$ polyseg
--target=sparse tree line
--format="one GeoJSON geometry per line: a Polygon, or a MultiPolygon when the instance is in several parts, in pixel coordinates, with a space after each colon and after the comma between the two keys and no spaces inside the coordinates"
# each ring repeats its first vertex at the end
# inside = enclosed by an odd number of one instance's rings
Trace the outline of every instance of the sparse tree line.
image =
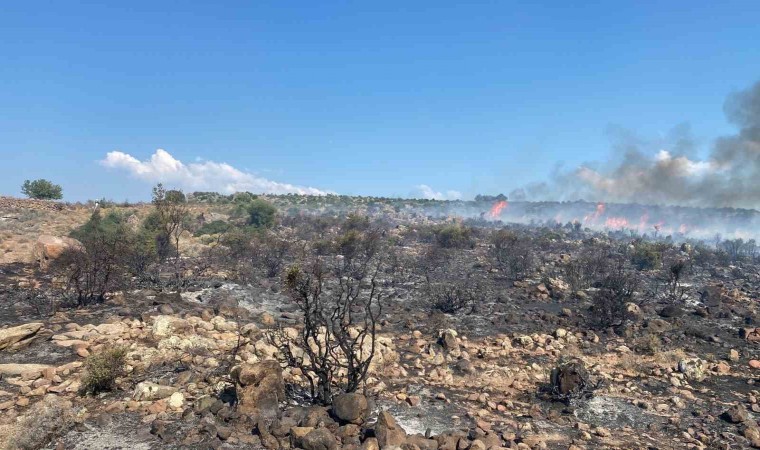
{"type": "MultiPolygon", "coordinates": [[[[96,208],[87,222],[72,232],[70,236],[82,243],[81,247],[67,249],[55,262],[53,270],[62,282],[62,293],[67,302],[78,306],[101,301],[110,293],[134,285],[150,285],[165,289],[183,289],[188,283],[201,276],[209,269],[212,261],[208,255],[192,258],[185,255],[182,246],[182,235],[202,228],[192,218],[184,193],[177,190],[167,190],[159,183],[153,190],[151,211],[141,220],[133,213],[96,208]]],[[[235,210],[240,219],[241,228],[247,228],[250,235],[273,226],[276,211],[271,205],[257,198],[250,198],[237,204],[235,210]]],[[[271,265],[276,266],[278,262],[272,262],[280,252],[273,256],[261,251],[260,256],[271,265]]]]}

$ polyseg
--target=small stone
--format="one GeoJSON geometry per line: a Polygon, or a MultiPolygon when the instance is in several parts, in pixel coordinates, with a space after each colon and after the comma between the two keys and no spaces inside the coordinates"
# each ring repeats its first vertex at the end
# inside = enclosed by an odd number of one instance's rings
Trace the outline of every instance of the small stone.
{"type": "Polygon", "coordinates": [[[610,431],[605,428],[601,427],[597,427],[595,431],[596,434],[601,437],[608,437],[611,435],[610,431]]]}
{"type": "Polygon", "coordinates": [[[415,407],[419,405],[422,399],[418,396],[414,395],[413,396],[409,396],[406,400],[409,405],[413,407],[415,407]]]}
{"type": "Polygon", "coordinates": [[[184,404],[184,395],[180,392],[174,392],[169,398],[168,404],[170,408],[175,409],[181,409],[184,404]]]}
{"type": "Polygon", "coordinates": [[[220,440],[225,441],[229,439],[232,434],[232,429],[228,427],[218,427],[217,430],[217,436],[218,436],[220,440]]]}

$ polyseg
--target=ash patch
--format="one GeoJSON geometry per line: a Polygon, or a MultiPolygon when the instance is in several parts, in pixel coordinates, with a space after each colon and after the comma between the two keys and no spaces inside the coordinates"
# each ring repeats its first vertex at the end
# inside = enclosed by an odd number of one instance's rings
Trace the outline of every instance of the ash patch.
{"type": "Polygon", "coordinates": [[[14,363],[60,365],[76,360],[77,358],[69,348],[60,347],[51,341],[46,339],[41,341],[39,340],[32,343],[29,347],[23,348],[14,352],[7,352],[3,356],[2,363],[14,363]]]}
{"type": "MultiPolygon", "coordinates": [[[[418,434],[425,435],[427,429],[431,430],[431,435],[441,434],[454,429],[467,428],[470,424],[470,420],[465,418],[466,411],[450,403],[434,399],[435,394],[423,386],[411,386],[408,390],[411,395],[419,395],[423,400],[418,406],[412,407],[407,404],[389,401],[378,401],[378,410],[385,410],[391,413],[402,428],[410,435],[418,434]],[[457,416],[461,419],[452,419],[457,416]]],[[[449,392],[445,392],[448,397],[449,392]]]]}
{"type": "Polygon", "coordinates": [[[641,429],[654,422],[654,417],[644,412],[639,408],[621,399],[605,396],[596,396],[579,406],[575,411],[575,416],[580,420],[596,427],[617,428],[629,427],[641,429]]]}
{"type": "Polygon", "coordinates": [[[283,311],[289,302],[288,297],[278,292],[274,292],[270,289],[264,287],[249,285],[242,285],[235,283],[223,283],[221,286],[213,288],[206,288],[193,292],[185,292],[181,294],[182,298],[186,301],[197,304],[210,305],[217,304],[229,300],[235,301],[238,305],[254,314],[269,313],[274,315],[283,311]]]}
{"type": "MultiPolygon", "coordinates": [[[[66,449],[75,450],[107,449],[112,450],[150,450],[168,447],[149,433],[149,426],[141,423],[139,416],[130,414],[124,414],[109,418],[105,423],[87,422],[77,429],[73,429],[58,440],[66,449]]],[[[57,447],[49,447],[50,450],[57,447]]]]}

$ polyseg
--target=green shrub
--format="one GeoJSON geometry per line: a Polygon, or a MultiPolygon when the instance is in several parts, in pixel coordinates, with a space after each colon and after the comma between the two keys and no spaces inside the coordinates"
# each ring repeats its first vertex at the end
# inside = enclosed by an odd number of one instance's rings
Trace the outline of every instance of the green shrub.
{"type": "Polygon", "coordinates": [[[165,200],[170,203],[186,203],[186,196],[182,191],[178,190],[167,190],[165,193],[165,200]]]}
{"type": "Polygon", "coordinates": [[[124,369],[127,349],[123,347],[114,347],[89,356],[84,362],[85,373],[82,380],[81,394],[95,394],[112,390],[115,384],[116,378],[124,374],[124,369]]]}
{"type": "Polygon", "coordinates": [[[215,221],[204,223],[193,235],[197,237],[205,235],[209,235],[220,234],[224,233],[231,229],[232,225],[224,221],[220,220],[215,220],[215,221]]]}
{"type": "Polygon", "coordinates": [[[251,202],[257,198],[257,196],[249,192],[239,192],[232,195],[232,199],[233,203],[240,204],[246,204],[251,202]]]}
{"type": "Polygon", "coordinates": [[[153,249],[157,257],[162,261],[176,253],[176,248],[172,241],[171,236],[167,235],[161,220],[160,214],[154,210],[144,219],[140,233],[142,237],[142,242],[149,243],[149,247],[153,249]]]}
{"type": "Polygon", "coordinates": [[[70,234],[70,236],[84,243],[98,234],[102,234],[111,239],[118,239],[121,234],[125,232],[126,222],[125,216],[112,211],[103,216],[98,209],[91,216],[86,223],[75,229],[70,234]]]}
{"type": "Polygon", "coordinates": [[[443,248],[465,248],[473,246],[472,234],[472,230],[468,227],[463,226],[459,224],[454,224],[450,225],[446,225],[435,231],[436,243],[443,248]]]}
{"type": "Polygon", "coordinates": [[[262,199],[256,198],[249,202],[240,204],[233,215],[239,217],[246,217],[246,224],[258,228],[269,228],[274,226],[277,212],[277,209],[270,203],[262,199]]]}
{"type": "Polygon", "coordinates": [[[634,246],[634,250],[631,256],[631,262],[638,270],[651,270],[660,267],[662,263],[662,253],[656,245],[644,242],[640,242],[634,246]]]}
{"type": "Polygon", "coordinates": [[[56,200],[62,198],[62,187],[51,182],[45,179],[40,179],[32,181],[25,179],[21,190],[23,194],[31,198],[38,199],[52,199],[56,200]]]}

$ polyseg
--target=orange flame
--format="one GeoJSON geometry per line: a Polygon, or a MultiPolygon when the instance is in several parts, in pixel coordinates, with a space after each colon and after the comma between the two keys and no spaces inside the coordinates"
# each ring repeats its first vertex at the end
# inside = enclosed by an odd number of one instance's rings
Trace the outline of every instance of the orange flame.
{"type": "Polygon", "coordinates": [[[593,214],[585,215],[583,221],[586,222],[596,222],[605,212],[605,204],[601,202],[597,204],[595,212],[593,214]]]}
{"type": "Polygon", "coordinates": [[[629,224],[628,220],[622,217],[608,217],[605,222],[605,227],[613,229],[619,229],[628,228],[629,224]]]}
{"type": "Polygon", "coordinates": [[[503,209],[505,209],[508,205],[507,201],[498,201],[491,207],[489,213],[488,212],[489,217],[493,218],[494,219],[498,218],[501,214],[503,209]]]}

